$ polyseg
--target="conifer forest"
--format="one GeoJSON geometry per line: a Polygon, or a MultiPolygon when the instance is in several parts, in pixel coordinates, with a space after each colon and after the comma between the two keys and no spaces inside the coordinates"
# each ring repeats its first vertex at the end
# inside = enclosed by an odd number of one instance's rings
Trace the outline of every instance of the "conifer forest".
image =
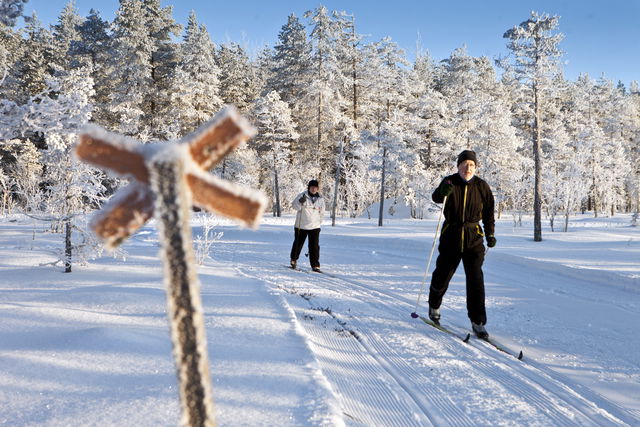
{"type": "Polygon", "coordinates": [[[477,151],[479,162],[478,174],[490,184],[496,196],[498,214],[535,215],[537,240],[542,220],[561,231],[569,214],[591,212],[597,217],[640,211],[640,87],[636,81],[629,86],[601,77],[582,74],[574,82],[563,78],[561,21],[558,17],[535,12],[501,34],[509,54],[501,58],[471,57],[463,45],[443,60],[434,60],[424,49],[410,62],[405,51],[390,38],[369,40],[358,32],[357,16],[319,6],[301,16],[285,16],[275,44],[252,55],[238,42],[215,45],[194,11],[186,23],[175,22],[171,7],[160,7],[160,0],[121,0],[113,22],[105,21],[98,10],[80,17],[71,1],[60,13],[56,24],[46,28],[33,16],[19,29],[14,15],[4,14],[0,29],[0,213],[22,212],[63,222],[100,206],[123,183],[73,159],[72,151],[79,131],[89,122],[149,144],[180,139],[211,118],[226,104],[233,104],[257,127],[257,135],[211,172],[224,178],[266,192],[274,216],[290,208],[291,199],[313,178],[318,179],[333,216],[356,217],[367,213],[372,204],[382,202],[379,211],[368,213],[381,219],[397,202],[410,205],[413,218],[422,218],[431,205],[431,194],[444,176],[455,171],[455,157],[463,148],[477,151]]]}

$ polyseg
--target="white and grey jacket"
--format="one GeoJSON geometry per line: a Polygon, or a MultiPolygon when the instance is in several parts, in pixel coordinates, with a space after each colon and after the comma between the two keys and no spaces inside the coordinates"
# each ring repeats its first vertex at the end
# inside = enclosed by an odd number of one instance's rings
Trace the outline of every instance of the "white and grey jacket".
{"type": "Polygon", "coordinates": [[[297,212],[295,224],[295,228],[299,228],[305,230],[311,230],[320,228],[324,217],[325,205],[324,198],[318,193],[312,197],[307,191],[304,191],[295,197],[295,199],[291,202],[293,207],[297,212]],[[300,199],[304,196],[306,201],[304,203],[300,203],[300,199]]]}

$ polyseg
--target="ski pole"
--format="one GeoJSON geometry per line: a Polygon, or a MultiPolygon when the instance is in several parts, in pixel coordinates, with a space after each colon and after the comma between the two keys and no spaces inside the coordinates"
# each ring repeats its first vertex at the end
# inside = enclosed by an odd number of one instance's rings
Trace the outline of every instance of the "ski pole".
{"type": "Polygon", "coordinates": [[[423,292],[424,286],[426,282],[426,278],[429,270],[436,243],[441,221],[443,214],[444,209],[447,200],[447,196],[445,196],[443,201],[443,205],[438,218],[436,230],[435,232],[431,250],[428,259],[425,269],[421,286],[420,290],[414,310],[411,314],[411,318],[418,318],[417,310],[419,305],[420,299],[423,292]]]}

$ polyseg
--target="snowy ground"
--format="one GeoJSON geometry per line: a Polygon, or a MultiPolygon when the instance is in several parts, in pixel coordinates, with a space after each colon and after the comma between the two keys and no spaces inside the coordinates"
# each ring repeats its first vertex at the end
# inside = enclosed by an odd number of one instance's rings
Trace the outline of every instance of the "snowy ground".
{"type": "MultiPolygon", "coordinates": [[[[244,230],[230,224],[217,227],[225,236],[214,246],[213,259],[200,269],[218,421],[219,425],[283,426],[326,425],[372,426],[481,425],[640,425],[640,342],[636,329],[640,319],[640,227],[631,227],[629,215],[611,218],[573,217],[568,233],[544,231],[544,242],[533,243],[531,223],[515,229],[509,216],[497,221],[498,246],[488,252],[485,267],[488,299],[489,333],[508,348],[525,351],[522,362],[473,338],[466,344],[409,316],[415,306],[436,221],[390,220],[380,229],[376,219],[340,220],[335,228],[326,223],[321,234],[321,261],[327,274],[310,273],[304,257],[299,261],[305,272],[286,269],[292,236],[293,217],[266,218],[258,231],[244,230]]],[[[156,234],[152,223],[125,244],[126,260],[104,256],[67,274],[44,264],[53,260],[52,250],[62,244],[62,236],[33,231],[32,221],[18,216],[0,219],[0,425],[178,425],[179,409],[156,234]]],[[[460,268],[443,303],[443,324],[463,335],[469,329],[465,311],[464,277],[460,268]]],[[[425,314],[423,295],[418,313],[425,314]]]]}

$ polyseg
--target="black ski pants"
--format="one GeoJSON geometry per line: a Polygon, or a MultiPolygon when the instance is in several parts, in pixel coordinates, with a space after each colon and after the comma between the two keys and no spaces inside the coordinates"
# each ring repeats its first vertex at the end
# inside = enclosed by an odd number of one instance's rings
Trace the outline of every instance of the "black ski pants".
{"type": "Polygon", "coordinates": [[[462,252],[459,250],[440,251],[436,261],[436,267],[432,274],[429,297],[429,306],[435,308],[439,308],[449,285],[449,283],[462,259],[465,272],[466,280],[466,287],[467,307],[468,317],[472,322],[480,324],[486,324],[485,293],[482,267],[484,259],[484,246],[482,244],[466,249],[462,252]]]}
{"type": "Polygon", "coordinates": [[[311,268],[320,267],[319,258],[320,253],[319,240],[320,228],[309,230],[300,229],[294,227],[294,241],[292,246],[290,258],[297,261],[306,239],[308,235],[308,247],[311,268]]]}

